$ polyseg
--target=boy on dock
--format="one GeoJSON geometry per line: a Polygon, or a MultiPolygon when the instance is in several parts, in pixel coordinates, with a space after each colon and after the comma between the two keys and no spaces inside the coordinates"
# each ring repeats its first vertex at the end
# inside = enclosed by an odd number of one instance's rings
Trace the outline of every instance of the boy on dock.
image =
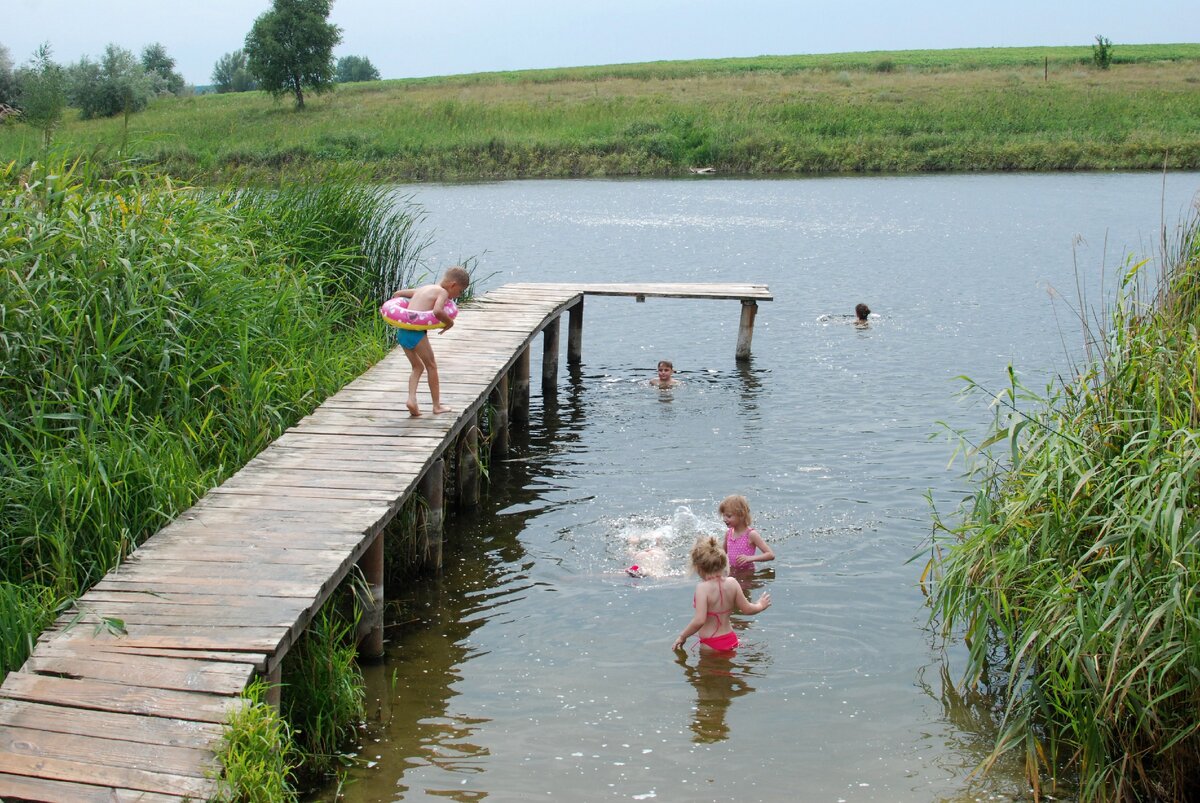
{"type": "MultiPolygon", "coordinates": [[[[432,400],[432,409],[434,414],[449,412],[450,408],[442,404],[440,398],[440,380],[432,346],[426,331],[401,328],[397,334],[397,342],[402,348],[412,367],[409,379],[406,406],[412,417],[419,417],[421,413],[417,400],[417,390],[422,373],[426,373],[432,400]]],[[[395,291],[394,298],[408,298],[408,311],[414,313],[430,311],[441,324],[439,331],[443,333],[454,325],[453,317],[445,309],[447,302],[457,298],[469,287],[470,275],[462,266],[454,266],[447,269],[439,282],[395,291]]]]}

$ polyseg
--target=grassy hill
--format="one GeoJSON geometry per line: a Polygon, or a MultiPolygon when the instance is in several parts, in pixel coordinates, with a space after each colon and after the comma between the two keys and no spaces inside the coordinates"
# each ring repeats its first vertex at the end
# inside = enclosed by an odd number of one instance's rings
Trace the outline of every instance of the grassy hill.
{"type": "MultiPolygon", "coordinates": [[[[294,170],[330,171],[350,163],[383,181],[538,176],[669,175],[708,165],[723,173],[760,175],[815,172],[1200,168],[1200,44],[1116,45],[1111,70],[1096,69],[1090,47],[1007,48],[880,52],[684,61],[507,72],[349,84],[310,101],[302,113],[259,92],[162,99],[128,120],[78,121],[72,111],[55,144],[70,154],[104,152],[161,164],[173,174],[207,181],[268,179],[294,170]]],[[[0,129],[0,161],[33,159],[39,152],[38,138],[26,125],[0,129]]]]}

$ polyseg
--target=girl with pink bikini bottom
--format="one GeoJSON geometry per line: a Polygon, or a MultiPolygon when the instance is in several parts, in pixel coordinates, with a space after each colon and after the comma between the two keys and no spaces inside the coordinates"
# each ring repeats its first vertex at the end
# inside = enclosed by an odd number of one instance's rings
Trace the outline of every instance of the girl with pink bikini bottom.
{"type": "Polygon", "coordinates": [[[770,595],[765,591],[756,602],[750,602],[736,579],[727,575],[728,559],[717,539],[711,536],[700,536],[690,553],[694,570],[701,579],[695,588],[693,601],[694,613],[691,620],[674,642],[673,649],[679,650],[691,635],[698,634],[701,647],[718,651],[731,651],[738,646],[738,636],[732,629],[729,616],[735,606],[740,613],[757,614],[770,606],[770,595]]]}

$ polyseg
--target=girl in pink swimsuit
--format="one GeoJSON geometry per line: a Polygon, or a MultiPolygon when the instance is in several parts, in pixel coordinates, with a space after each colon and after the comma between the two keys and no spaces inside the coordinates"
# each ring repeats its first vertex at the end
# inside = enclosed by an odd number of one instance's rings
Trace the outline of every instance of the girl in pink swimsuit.
{"type": "Polygon", "coordinates": [[[738,495],[726,496],[719,506],[719,511],[728,529],[725,535],[724,547],[731,567],[734,571],[754,569],[754,563],[770,561],[775,557],[773,552],[756,530],[751,527],[751,516],[748,502],[744,496],[738,495]],[[755,554],[756,549],[762,554],[755,554]]]}
{"type": "Polygon", "coordinates": [[[691,620],[674,642],[673,649],[679,650],[690,636],[698,633],[700,646],[718,651],[731,651],[738,646],[738,637],[731,627],[730,614],[735,606],[741,613],[752,614],[759,613],[770,606],[770,594],[764,591],[757,602],[750,602],[737,580],[727,575],[728,559],[717,539],[711,536],[700,536],[690,553],[693,568],[701,579],[695,589],[693,601],[694,613],[691,620]]]}

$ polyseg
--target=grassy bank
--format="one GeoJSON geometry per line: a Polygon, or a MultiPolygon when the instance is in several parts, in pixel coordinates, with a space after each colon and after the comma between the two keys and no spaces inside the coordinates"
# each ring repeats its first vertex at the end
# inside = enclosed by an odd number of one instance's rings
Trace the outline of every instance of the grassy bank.
{"type": "MultiPolygon", "coordinates": [[[[306,167],[355,163],[379,181],[494,177],[683,174],[692,166],[711,166],[724,173],[757,175],[813,172],[1200,168],[1200,45],[1118,45],[1111,70],[1092,68],[1090,47],[1032,48],[888,52],[670,62],[486,74],[345,85],[298,113],[260,93],[163,99],[129,120],[70,121],[56,140],[71,153],[89,153],[100,149],[162,164],[175,175],[212,181],[231,176],[268,179],[306,167]]],[[[36,132],[18,127],[0,130],[0,159],[25,159],[38,152],[36,132]]]]}
{"type": "Polygon", "coordinates": [[[1166,273],[1148,291],[1139,265],[1131,266],[1106,332],[1088,332],[1089,360],[1076,378],[1037,394],[1016,384],[994,398],[999,412],[991,435],[981,446],[1004,452],[980,463],[974,477],[978,489],[951,522],[938,519],[934,542],[933,612],[946,633],[965,632],[970,651],[966,685],[986,687],[1004,701],[1003,726],[996,752],[1022,751],[1034,789],[1049,793],[1055,769],[1064,766],[1080,777],[1082,800],[1193,800],[1200,783],[1200,597],[1200,332],[1200,222],[1193,220],[1182,240],[1166,248],[1166,273]]]}
{"type": "Polygon", "coordinates": [[[366,314],[389,289],[413,277],[422,242],[411,211],[380,190],[353,181],[285,186],[275,191],[198,191],[134,170],[106,167],[102,178],[85,165],[60,164],[30,168],[0,167],[0,520],[0,676],[21,665],[33,639],[63,604],[84,591],[150,535],[234,471],[313,407],[381,357],[389,346],[374,315],[366,314]]]}

